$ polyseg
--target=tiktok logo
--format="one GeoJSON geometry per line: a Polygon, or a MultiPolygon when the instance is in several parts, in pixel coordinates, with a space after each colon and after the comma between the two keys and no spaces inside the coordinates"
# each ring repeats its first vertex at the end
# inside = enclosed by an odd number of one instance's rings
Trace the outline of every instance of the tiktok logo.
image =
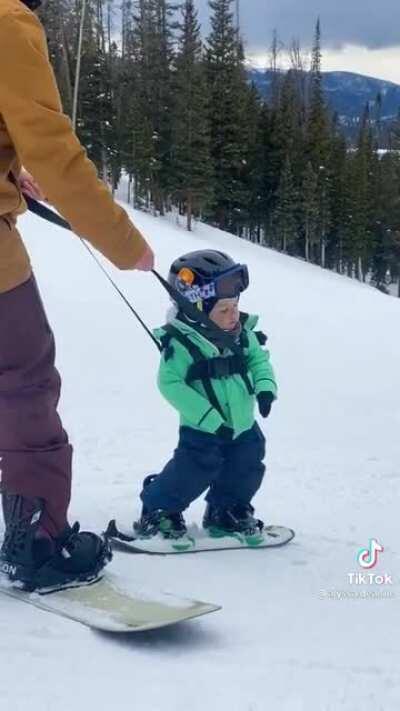
{"type": "Polygon", "coordinates": [[[375,567],[378,561],[378,554],[384,551],[384,547],[375,539],[370,539],[368,547],[360,549],[357,555],[357,560],[360,566],[365,569],[371,569],[375,567]]]}

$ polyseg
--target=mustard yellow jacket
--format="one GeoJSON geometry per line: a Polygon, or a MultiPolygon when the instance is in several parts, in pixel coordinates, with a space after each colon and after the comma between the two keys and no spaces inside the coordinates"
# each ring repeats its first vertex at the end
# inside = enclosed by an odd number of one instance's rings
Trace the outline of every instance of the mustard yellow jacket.
{"type": "Polygon", "coordinates": [[[37,17],[19,0],[1,0],[0,5],[0,293],[13,288],[30,277],[29,258],[15,225],[16,217],[26,210],[26,206],[17,184],[21,163],[32,174],[49,200],[70,224],[78,235],[85,238],[117,266],[122,269],[132,269],[145,251],[145,243],[140,233],[130,221],[124,210],[115,203],[109,190],[98,178],[96,170],[74,133],[69,118],[63,114],[59,94],[49,59],[44,31],[37,17]]]}

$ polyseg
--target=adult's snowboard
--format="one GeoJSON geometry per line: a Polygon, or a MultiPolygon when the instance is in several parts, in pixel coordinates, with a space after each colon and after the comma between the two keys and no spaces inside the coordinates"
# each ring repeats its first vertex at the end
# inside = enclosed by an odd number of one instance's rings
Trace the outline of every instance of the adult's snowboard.
{"type": "Polygon", "coordinates": [[[149,538],[136,538],[132,527],[123,527],[114,520],[109,523],[105,534],[111,541],[120,545],[121,549],[128,549],[135,553],[160,554],[178,554],[237,549],[275,548],[288,544],[295,536],[295,532],[291,529],[282,526],[268,525],[259,533],[251,536],[235,533],[218,537],[208,535],[204,529],[200,529],[195,525],[188,527],[188,534],[178,539],[167,539],[159,535],[149,538]]]}
{"type": "Polygon", "coordinates": [[[0,592],[18,600],[35,606],[43,610],[81,623],[93,629],[117,633],[139,632],[163,627],[219,610],[219,606],[198,601],[180,598],[170,594],[149,592],[129,584],[122,584],[116,575],[107,574],[101,579],[88,585],[41,594],[34,592],[29,593],[13,586],[5,577],[0,575],[0,592]]]}

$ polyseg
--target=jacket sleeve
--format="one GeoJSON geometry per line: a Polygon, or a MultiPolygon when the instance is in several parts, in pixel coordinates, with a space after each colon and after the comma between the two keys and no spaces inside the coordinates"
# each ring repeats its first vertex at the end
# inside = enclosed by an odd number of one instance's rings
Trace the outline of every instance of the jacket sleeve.
{"type": "Polygon", "coordinates": [[[163,356],[161,361],[158,378],[158,384],[160,391],[165,398],[179,413],[184,419],[205,431],[214,434],[224,421],[219,413],[204,396],[188,385],[185,381],[183,372],[179,372],[178,365],[173,358],[166,360],[163,356]]]}
{"type": "Polygon", "coordinates": [[[253,332],[249,333],[249,344],[248,363],[250,371],[252,374],[255,386],[255,392],[257,396],[261,392],[271,392],[276,399],[278,392],[275,374],[270,359],[269,351],[262,348],[253,332]]]}
{"type": "Polygon", "coordinates": [[[76,137],[69,118],[62,113],[61,103],[55,79],[48,57],[45,35],[37,16],[22,6],[0,19],[0,112],[19,158],[38,183],[50,201],[70,224],[75,233],[89,241],[117,266],[123,269],[133,268],[145,250],[145,243],[140,233],[130,221],[124,210],[115,203],[109,190],[98,178],[95,167],[76,137]]]}

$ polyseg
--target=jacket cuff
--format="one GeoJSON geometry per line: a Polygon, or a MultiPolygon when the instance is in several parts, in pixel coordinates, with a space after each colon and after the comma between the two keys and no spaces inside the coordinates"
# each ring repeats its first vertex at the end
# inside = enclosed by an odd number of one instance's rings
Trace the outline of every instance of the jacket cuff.
{"type": "Polygon", "coordinates": [[[255,384],[255,394],[257,395],[263,392],[271,392],[276,400],[277,398],[278,390],[275,382],[271,379],[266,378],[258,380],[255,384]]]}

